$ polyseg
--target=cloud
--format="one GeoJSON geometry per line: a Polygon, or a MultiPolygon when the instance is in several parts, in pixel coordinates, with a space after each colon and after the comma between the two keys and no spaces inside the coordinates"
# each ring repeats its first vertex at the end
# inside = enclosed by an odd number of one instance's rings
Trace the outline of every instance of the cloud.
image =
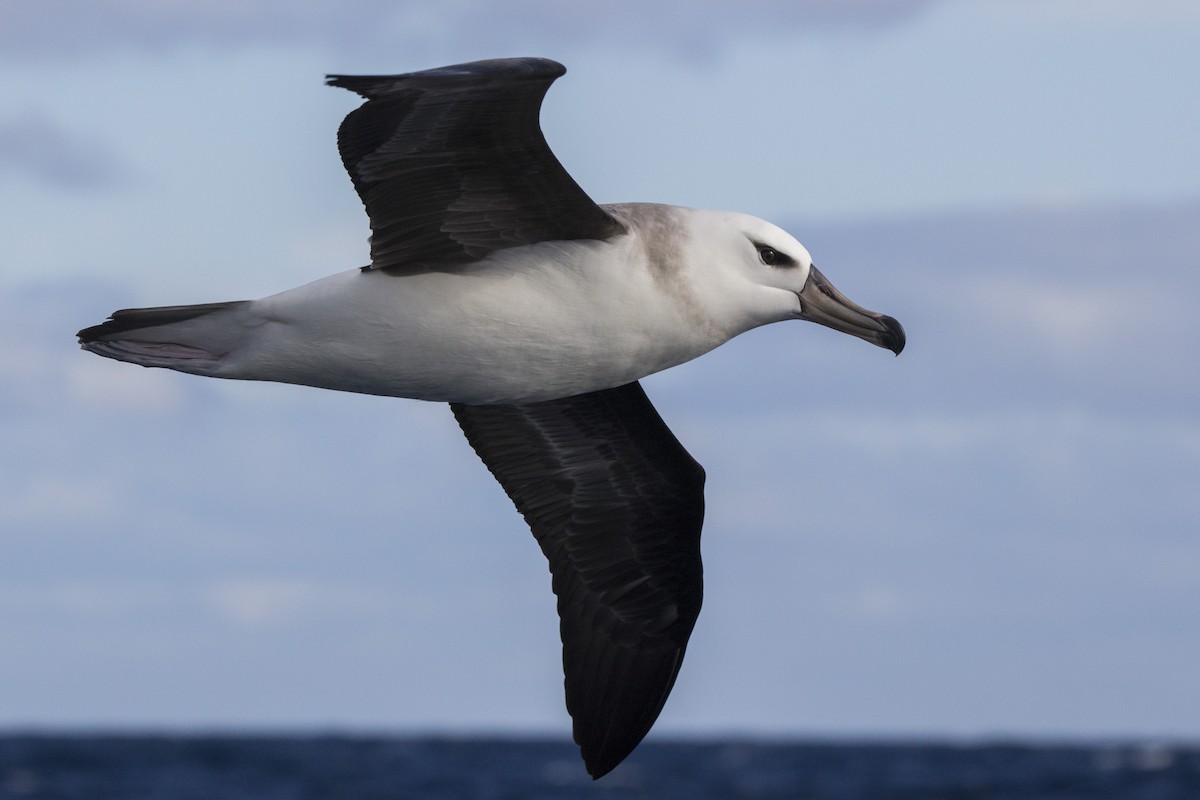
{"type": "Polygon", "coordinates": [[[925,8],[934,4],[934,0],[763,0],[732,4],[721,0],[667,0],[655,4],[632,0],[587,4],[564,4],[546,0],[524,0],[513,4],[482,4],[458,17],[454,26],[461,31],[471,30],[472,20],[484,20],[488,30],[503,32],[506,37],[517,41],[620,42],[659,48],[665,47],[693,56],[714,51],[734,37],[750,35],[770,36],[783,32],[791,34],[836,28],[879,29],[906,21],[925,8]]]}
{"type": "Polygon", "coordinates": [[[70,131],[44,117],[31,113],[21,117],[0,120],[0,174],[18,174],[64,189],[109,189],[121,184],[127,169],[111,147],[96,138],[70,131]]]}
{"type": "Polygon", "coordinates": [[[220,619],[248,628],[266,628],[333,620],[337,625],[349,620],[386,620],[394,622],[398,615],[410,619],[428,612],[421,594],[390,586],[361,585],[353,581],[328,580],[316,581],[305,578],[256,575],[220,579],[195,588],[201,605],[217,614],[220,619]]]}
{"type": "MultiPolygon", "coordinates": [[[[60,0],[52,5],[35,0],[9,0],[0,7],[0,59],[39,56],[70,57],[124,49],[163,52],[188,46],[323,45],[341,54],[394,53],[399,45],[408,54],[468,46],[494,52],[603,42],[668,51],[687,56],[710,54],[735,37],[809,33],[834,29],[879,30],[902,24],[945,0],[747,0],[738,4],[721,0],[666,0],[654,3],[631,0],[566,4],[553,0],[512,0],[494,3],[483,0],[449,0],[436,4],[383,0],[350,0],[340,3],[297,3],[286,0],[263,0],[251,4],[230,0],[60,0]]],[[[1188,0],[1054,0],[1005,5],[1003,9],[1054,18],[1116,20],[1197,18],[1196,5],[1188,0]]]]}
{"type": "Polygon", "coordinates": [[[50,5],[34,0],[13,0],[0,7],[0,51],[10,57],[36,55],[70,56],[116,49],[168,50],[194,44],[233,46],[252,44],[318,44],[343,52],[376,48],[393,53],[399,41],[407,48],[472,43],[489,48],[611,41],[678,50],[713,49],[733,35],[837,27],[872,29],[903,22],[936,0],[750,0],[738,4],[715,0],[647,3],[636,0],[614,0],[604,3],[561,3],[554,0],[520,0],[504,3],[461,0],[439,3],[434,11],[428,3],[351,0],[341,3],[295,3],[288,0],[267,0],[251,4],[230,0],[197,3],[190,0],[66,0],[50,5]]]}
{"type": "Polygon", "coordinates": [[[1133,19],[1168,21],[1200,21],[1200,7],[1192,0],[1021,0],[1020,4],[1006,0],[1005,5],[1008,10],[1016,9],[1027,14],[1050,19],[1070,18],[1076,21],[1091,19],[1110,22],[1127,22],[1133,19]]]}
{"type": "Polygon", "coordinates": [[[84,281],[69,283],[64,281],[13,285],[0,295],[0,372],[5,376],[6,390],[0,402],[0,411],[16,412],[91,409],[130,415],[169,415],[185,410],[188,398],[178,384],[157,380],[150,369],[112,371],[105,362],[81,352],[72,333],[98,317],[97,308],[116,308],[119,301],[102,298],[128,296],[132,290],[84,281]]]}
{"type": "Polygon", "coordinates": [[[131,414],[168,413],[181,409],[186,404],[186,396],[178,383],[162,381],[149,369],[119,371],[112,370],[109,364],[98,360],[79,357],[72,360],[62,373],[69,398],[81,406],[97,409],[105,408],[131,414]]]}
{"type": "Polygon", "coordinates": [[[29,525],[43,525],[49,522],[67,525],[85,526],[95,518],[115,511],[114,490],[107,479],[88,475],[80,475],[35,473],[31,475],[10,476],[5,505],[0,511],[0,519],[14,531],[29,525]]]}
{"type": "Polygon", "coordinates": [[[60,580],[7,582],[0,590],[0,617],[11,619],[50,615],[60,618],[70,618],[94,623],[99,620],[118,618],[130,612],[162,607],[172,601],[173,594],[166,585],[159,583],[113,583],[88,580],[60,580]]]}
{"type": "Polygon", "coordinates": [[[1055,285],[1053,281],[990,277],[974,282],[963,290],[960,300],[962,309],[991,325],[1007,337],[1026,340],[1047,348],[1065,360],[1086,357],[1103,360],[1132,337],[1142,344],[1185,336],[1190,323],[1190,313],[1183,299],[1173,294],[1168,287],[1151,287],[1136,285],[1055,285]]]}
{"type": "Polygon", "coordinates": [[[209,601],[223,615],[243,625],[256,626],[279,622],[299,614],[316,600],[317,591],[303,581],[267,578],[224,581],[210,588],[209,601]]]}

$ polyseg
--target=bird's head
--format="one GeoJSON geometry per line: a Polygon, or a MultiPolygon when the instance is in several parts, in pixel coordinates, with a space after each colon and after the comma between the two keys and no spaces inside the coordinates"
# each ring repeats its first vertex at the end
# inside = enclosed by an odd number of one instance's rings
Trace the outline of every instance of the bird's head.
{"type": "Polygon", "coordinates": [[[740,297],[739,304],[748,307],[753,325],[789,319],[807,320],[852,335],[899,354],[905,346],[905,333],[899,322],[893,318],[864,308],[843,295],[814,265],[808,250],[786,231],[768,222],[748,215],[726,212],[708,212],[695,221],[710,228],[705,238],[717,245],[710,257],[712,263],[734,280],[726,283],[726,289],[740,297]]]}

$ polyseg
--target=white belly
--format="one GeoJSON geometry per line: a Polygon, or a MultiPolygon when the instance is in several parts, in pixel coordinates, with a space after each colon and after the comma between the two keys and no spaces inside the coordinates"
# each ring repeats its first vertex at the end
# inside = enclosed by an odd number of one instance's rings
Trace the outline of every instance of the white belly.
{"type": "Polygon", "coordinates": [[[251,304],[251,330],[245,344],[229,354],[216,373],[223,377],[287,382],[355,392],[474,404],[534,402],[617,386],[694,358],[729,338],[711,325],[697,324],[695,313],[677,291],[664,292],[644,267],[607,256],[601,270],[585,262],[595,243],[564,242],[534,246],[545,259],[530,267],[530,248],[502,252],[462,271],[393,276],[378,272],[347,271],[251,304]],[[508,259],[520,257],[520,270],[510,268],[508,259]]]}

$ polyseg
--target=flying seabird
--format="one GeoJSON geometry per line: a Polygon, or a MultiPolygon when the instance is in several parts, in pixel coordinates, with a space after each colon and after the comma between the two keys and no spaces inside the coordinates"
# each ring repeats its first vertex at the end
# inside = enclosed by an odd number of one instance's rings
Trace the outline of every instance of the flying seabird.
{"type": "Polygon", "coordinates": [[[540,130],[539,111],[546,91],[566,69],[550,59],[522,58],[482,61],[393,76],[327,76],[327,84],[350,89],[367,100],[345,118],[338,131],[339,153],[371,221],[370,264],[259,300],[118,310],[106,321],[77,333],[82,348],[107,358],[212,377],[279,382],[448,403],[468,440],[529,524],[549,563],[560,619],[567,710],[588,772],[596,779],[613,769],[638,745],[656,720],[676,679],[702,600],[701,532],[705,473],[664,424],[637,380],[697,357],[749,329],[788,319],[810,320],[899,353],[906,337],[897,320],[862,308],[837,291],[814,266],[809,252],[786,231],[749,215],[643,203],[596,205],[555,159],[540,130]]]}

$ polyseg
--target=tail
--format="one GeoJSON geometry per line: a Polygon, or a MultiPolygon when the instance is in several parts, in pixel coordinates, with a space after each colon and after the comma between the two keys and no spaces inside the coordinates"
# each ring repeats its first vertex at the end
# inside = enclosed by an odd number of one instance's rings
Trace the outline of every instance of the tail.
{"type": "Polygon", "coordinates": [[[247,300],[217,303],[117,310],[104,323],[78,331],[78,340],[84,350],[106,357],[150,367],[165,367],[187,372],[211,374],[223,357],[238,345],[244,336],[245,326],[239,323],[237,312],[250,304],[247,300]]]}

